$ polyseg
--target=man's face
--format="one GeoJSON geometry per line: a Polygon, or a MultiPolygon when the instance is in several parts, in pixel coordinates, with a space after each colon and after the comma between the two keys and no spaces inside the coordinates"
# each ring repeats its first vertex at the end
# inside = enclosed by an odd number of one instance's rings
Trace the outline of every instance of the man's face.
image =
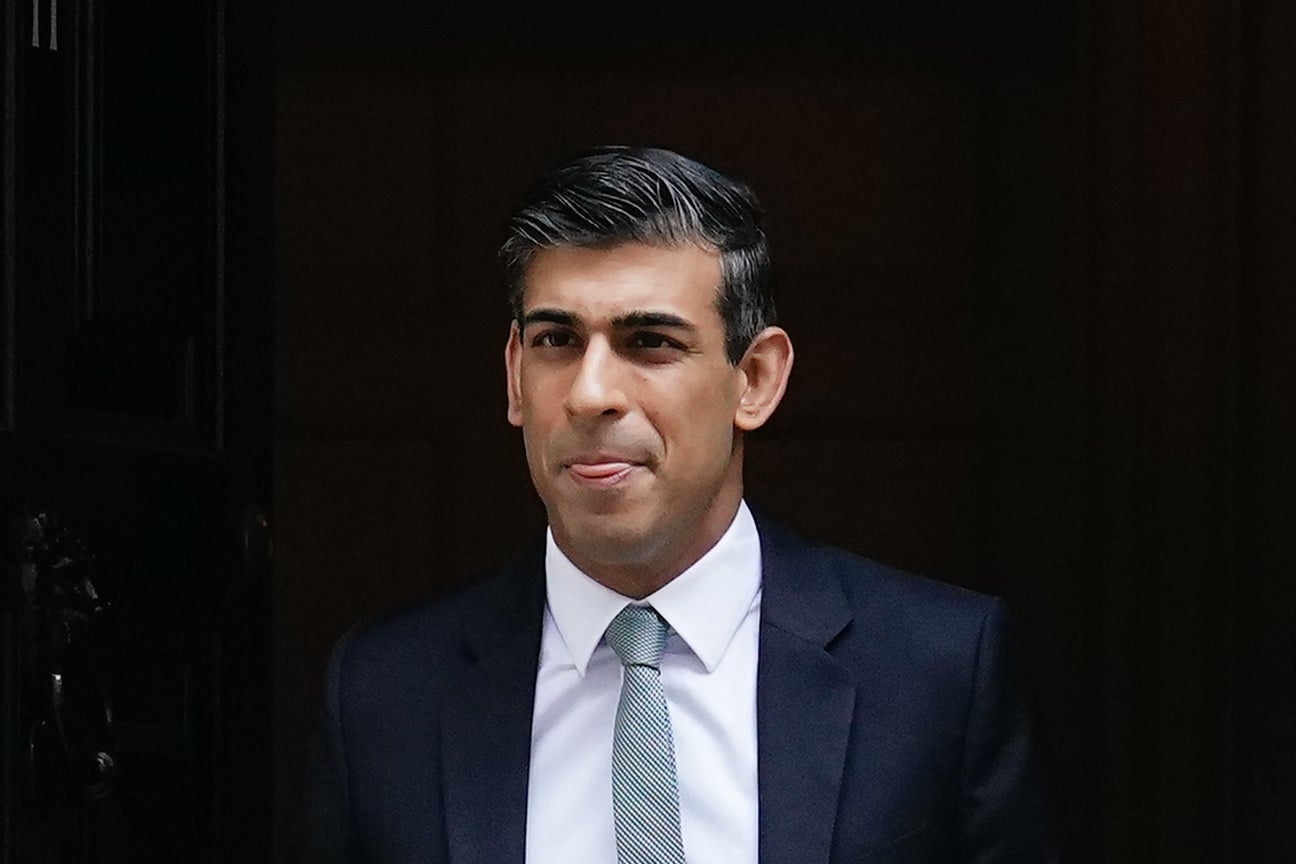
{"type": "Polygon", "coordinates": [[[506,350],[510,422],[522,428],[529,467],[561,549],[590,575],[640,572],[668,580],[706,551],[726,528],[741,498],[741,448],[735,444],[735,417],[746,375],[726,359],[723,325],[716,304],[721,278],[719,254],[696,246],[656,247],[632,243],[605,249],[559,247],[538,252],[526,271],[522,330],[514,324],[506,350]]]}

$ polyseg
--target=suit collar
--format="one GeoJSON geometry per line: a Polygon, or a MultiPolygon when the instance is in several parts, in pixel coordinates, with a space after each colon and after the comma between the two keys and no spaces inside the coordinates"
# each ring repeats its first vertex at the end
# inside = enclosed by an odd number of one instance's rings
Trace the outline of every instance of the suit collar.
{"type": "Polygon", "coordinates": [[[819,559],[817,547],[753,509],[761,540],[763,581],[762,622],[819,647],[825,647],[850,624],[852,615],[838,577],[819,559]]]}
{"type": "Polygon", "coordinates": [[[462,635],[471,660],[480,661],[499,651],[507,651],[512,644],[534,633],[537,646],[544,603],[544,537],[538,536],[499,572],[476,587],[477,597],[467,608],[463,620],[462,635]]]}
{"type": "Polygon", "coordinates": [[[467,654],[465,669],[443,708],[441,753],[444,767],[444,795],[448,860],[457,864],[497,864],[523,861],[532,715],[543,610],[543,542],[534,544],[495,578],[476,588],[476,600],[464,615],[463,646],[467,654]]]}
{"type": "Polygon", "coordinates": [[[814,547],[758,514],[757,523],[761,534],[764,576],[758,674],[757,710],[760,814],[759,864],[825,864],[829,861],[839,802],[839,794],[855,706],[855,682],[851,673],[828,652],[832,641],[850,625],[851,615],[840,581],[814,547]]]}

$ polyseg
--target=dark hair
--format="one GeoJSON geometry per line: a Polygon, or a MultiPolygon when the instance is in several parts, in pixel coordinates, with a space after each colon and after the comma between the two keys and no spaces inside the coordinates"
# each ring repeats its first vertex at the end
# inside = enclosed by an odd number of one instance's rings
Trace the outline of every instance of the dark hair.
{"type": "Polygon", "coordinates": [[[775,321],[770,260],[761,205],[749,187],[697,162],[668,150],[651,148],[604,147],[581,155],[548,172],[529,192],[507,224],[507,235],[499,253],[506,271],[513,314],[521,325],[524,275],[536,251],[559,246],[604,247],[629,242],[670,246],[694,243],[712,248],[720,253],[722,280],[716,304],[725,328],[726,354],[736,365],[757,333],[775,321]]]}

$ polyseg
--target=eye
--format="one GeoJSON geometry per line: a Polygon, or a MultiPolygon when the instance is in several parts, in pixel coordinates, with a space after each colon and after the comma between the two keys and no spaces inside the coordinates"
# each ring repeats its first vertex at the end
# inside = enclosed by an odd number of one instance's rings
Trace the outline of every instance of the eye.
{"type": "Polygon", "coordinates": [[[565,348],[574,344],[574,335],[568,331],[551,329],[540,332],[531,341],[532,347],[547,348],[565,348]]]}
{"type": "Polygon", "coordinates": [[[649,331],[645,331],[634,334],[630,341],[630,347],[637,349],[642,349],[654,351],[668,349],[678,349],[682,347],[678,342],[660,333],[649,331]]]}

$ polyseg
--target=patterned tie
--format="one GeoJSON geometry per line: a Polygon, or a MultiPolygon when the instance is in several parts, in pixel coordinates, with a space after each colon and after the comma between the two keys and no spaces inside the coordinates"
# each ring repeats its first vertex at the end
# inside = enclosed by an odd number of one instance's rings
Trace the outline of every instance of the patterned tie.
{"type": "Polygon", "coordinates": [[[612,767],[613,806],[618,864],[684,864],[678,792],[670,717],[660,679],[660,662],[665,647],[666,624],[652,608],[627,605],[606,628],[605,639],[625,666],[613,738],[612,767]]]}

